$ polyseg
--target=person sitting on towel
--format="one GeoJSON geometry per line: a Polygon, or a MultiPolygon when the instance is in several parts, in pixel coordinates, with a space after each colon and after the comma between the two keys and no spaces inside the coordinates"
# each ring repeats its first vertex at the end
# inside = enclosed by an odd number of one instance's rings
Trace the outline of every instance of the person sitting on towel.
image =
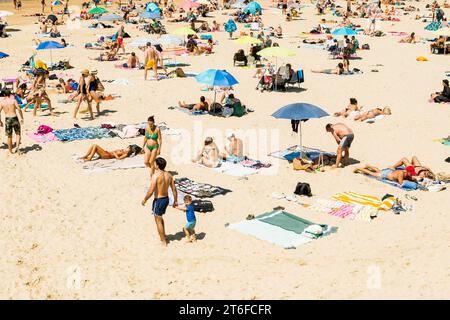
{"type": "Polygon", "coordinates": [[[123,64],[123,67],[128,68],[136,68],[138,65],[139,64],[139,60],[135,53],[136,52],[132,52],[128,58],[127,63],[123,64]]]}
{"type": "Polygon", "coordinates": [[[443,87],[443,91],[441,92],[437,92],[433,94],[431,94],[431,98],[434,102],[439,103],[446,102],[450,102],[450,93],[449,80],[445,79],[442,81],[443,87]]]}
{"type": "Polygon", "coordinates": [[[236,159],[243,158],[243,144],[242,140],[237,138],[234,133],[231,133],[227,135],[227,137],[228,145],[225,146],[225,150],[221,155],[222,159],[225,160],[228,158],[233,158],[231,159],[238,158],[236,159]]]}
{"type": "Polygon", "coordinates": [[[121,160],[131,156],[139,154],[141,152],[141,148],[136,145],[129,145],[128,148],[115,150],[110,152],[105,150],[96,144],[90,146],[85,156],[79,158],[84,161],[92,161],[93,157],[97,154],[100,159],[116,159],[121,160]]]}
{"type": "Polygon", "coordinates": [[[220,155],[219,150],[216,144],[214,143],[213,138],[209,137],[207,137],[204,142],[204,145],[202,149],[195,158],[192,159],[193,162],[203,165],[207,167],[212,168],[218,167],[219,163],[220,163],[219,156],[220,155]]]}
{"type": "Polygon", "coordinates": [[[357,168],[352,172],[357,173],[361,173],[372,176],[378,178],[382,180],[387,180],[399,183],[401,186],[405,180],[413,181],[411,173],[407,171],[403,170],[395,170],[391,168],[386,168],[381,170],[373,165],[367,165],[363,167],[357,168]]]}
{"type": "Polygon", "coordinates": [[[203,96],[200,97],[200,102],[199,102],[195,104],[186,104],[185,101],[179,101],[178,104],[181,108],[186,108],[192,111],[208,111],[208,107],[209,107],[205,97],[203,96]]]}

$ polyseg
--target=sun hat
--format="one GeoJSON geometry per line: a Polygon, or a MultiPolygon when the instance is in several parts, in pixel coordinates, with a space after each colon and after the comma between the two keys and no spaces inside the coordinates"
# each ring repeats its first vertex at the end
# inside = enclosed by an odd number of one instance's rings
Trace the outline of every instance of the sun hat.
{"type": "Polygon", "coordinates": [[[84,75],[88,75],[89,74],[89,70],[87,69],[85,69],[81,71],[81,74],[84,75]]]}

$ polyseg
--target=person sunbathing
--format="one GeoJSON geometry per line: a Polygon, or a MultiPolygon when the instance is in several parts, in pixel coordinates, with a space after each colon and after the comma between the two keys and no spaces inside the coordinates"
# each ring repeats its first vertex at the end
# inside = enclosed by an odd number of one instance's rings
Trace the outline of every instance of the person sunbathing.
{"type": "Polygon", "coordinates": [[[350,98],[350,102],[348,106],[344,109],[338,112],[335,112],[334,115],[335,117],[339,117],[341,116],[346,118],[347,117],[353,117],[360,114],[359,113],[360,109],[358,105],[358,101],[354,98],[350,98]]]}
{"type": "Polygon", "coordinates": [[[208,111],[208,109],[209,107],[205,97],[203,96],[200,97],[200,102],[193,104],[186,104],[185,101],[179,101],[178,103],[179,107],[188,109],[192,111],[208,111]]]}
{"type": "Polygon", "coordinates": [[[221,157],[224,161],[228,158],[235,159],[239,159],[243,158],[243,144],[242,140],[237,138],[234,133],[230,133],[227,137],[229,144],[225,146],[225,151],[221,153],[221,157]]]}
{"type": "Polygon", "coordinates": [[[334,74],[341,75],[345,72],[344,65],[343,63],[338,63],[337,67],[334,69],[329,69],[315,70],[311,70],[311,72],[316,73],[334,74]]]}
{"type": "Polygon", "coordinates": [[[416,37],[415,36],[415,32],[413,32],[408,36],[399,40],[399,43],[410,43],[412,44],[417,43],[416,37]]]}
{"type": "Polygon", "coordinates": [[[360,114],[355,116],[354,119],[356,121],[361,121],[361,122],[369,119],[373,119],[377,116],[382,115],[391,115],[391,111],[389,107],[386,107],[382,109],[380,108],[375,108],[365,112],[360,113],[360,114]]]}
{"type": "Polygon", "coordinates": [[[204,145],[202,149],[195,158],[192,159],[192,161],[198,164],[200,164],[210,168],[214,168],[218,166],[220,162],[219,157],[219,150],[217,146],[211,137],[207,137],[204,142],[204,145]]]}
{"type": "Polygon", "coordinates": [[[274,31],[274,35],[278,38],[282,38],[283,34],[282,29],[280,25],[278,25],[276,29],[274,31]]]}
{"type": "Polygon", "coordinates": [[[78,158],[86,162],[91,161],[95,155],[98,155],[100,159],[116,159],[120,160],[124,159],[133,155],[139,154],[141,152],[141,148],[135,145],[130,145],[125,149],[121,149],[115,150],[110,152],[105,150],[95,143],[94,145],[90,146],[85,156],[78,158]]]}
{"type": "Polygon", "coordinates": [[[118,55],[119,45],[116,43],[115,42],[109,52],[104,53],[100,54],[100,56],[96,58],[90,58],[91,60],[102,61],[113,61],[118,60],[117,53],[118,55]]]}
{"type": "Polygon", "coordinates": [[[375,177],[381,180],[387,180],[399,183],[401,186],[405,180],[413,181],[412,177],[410,173],[404,170],[397,170],[390,168],[386,168],[381,170],[374,166],[370,165],[366,165],[363,167],[357,168],[352,172],[357,173],[361,173],[375,177]]]}
{"type": "Polygon", "coordinates": [[[389,168],[396,170],[400,167],[403,166],[406,168],[404,170],[410,173],[413,179],[414,180],[419,181],[417,180],[422,180],[424,178],[428,178],[434,180],[435,178],[435,174],[428,168],[422,165],[418,158],[416,156],[412,156],[411,161],[408,158],[404,157],[398,161],[392,166],[389,168]]]}

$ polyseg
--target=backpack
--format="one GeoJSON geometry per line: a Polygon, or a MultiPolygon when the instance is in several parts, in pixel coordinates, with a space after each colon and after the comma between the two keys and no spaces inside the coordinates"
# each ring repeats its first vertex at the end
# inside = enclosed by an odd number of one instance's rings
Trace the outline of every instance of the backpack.
{"type": "Polygon", "coordinates": [[[370,48],[369,44],[363,44],[362,47],[362,49],[366,50],[370,50],[370,48]]]}
{"type": "Polygon", "coordinates": [[[312,196],[311,189],[310,185],[307,183],[303,183],[299,182],[296,187],[294,193],[294,194],[302,196],[303,195],[310,197],[312,196]]]}
{"type": "Polygon", "coordinates": [[[212,202],[208,200],[193,200],[192,203],[195,212],[210,212],[214,211],[214,208],[212,202]]]}

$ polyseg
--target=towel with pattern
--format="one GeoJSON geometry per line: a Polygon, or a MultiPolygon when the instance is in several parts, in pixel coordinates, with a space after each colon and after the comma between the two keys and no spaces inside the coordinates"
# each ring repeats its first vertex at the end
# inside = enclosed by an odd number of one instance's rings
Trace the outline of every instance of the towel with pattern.
{"type": "Polygon", "coordinates": [[[57,139],[61,141],[68,141],[83,140],[92,139],[111,138],[116,135],[109,129],[98,127],[87,127],[85,128],[75,128],[55,130],[53,132],[57,139]]]}
{"type": "Polygon", "coordinates": [[[193,196],[197,198],[211,198],[220,195],[224,195],[232,191],[230,190],[204,183],[199,183],[191,180],[187,178],[181,178],[179,179],[175,179],[175,183],[177,190],[193,196]]]}
{"type": "Polygon", "coordinates": [[[360,204],[366,206],[371,206],[380,210],[389,210],[392,206],[389,200],[381,201],[381,199],[377,197],[369,195],[366,195],[354,192],[348,191],[349,192],[338,193],[333,196],[332,199],[346,203],[351,204],[360,204]]]}

